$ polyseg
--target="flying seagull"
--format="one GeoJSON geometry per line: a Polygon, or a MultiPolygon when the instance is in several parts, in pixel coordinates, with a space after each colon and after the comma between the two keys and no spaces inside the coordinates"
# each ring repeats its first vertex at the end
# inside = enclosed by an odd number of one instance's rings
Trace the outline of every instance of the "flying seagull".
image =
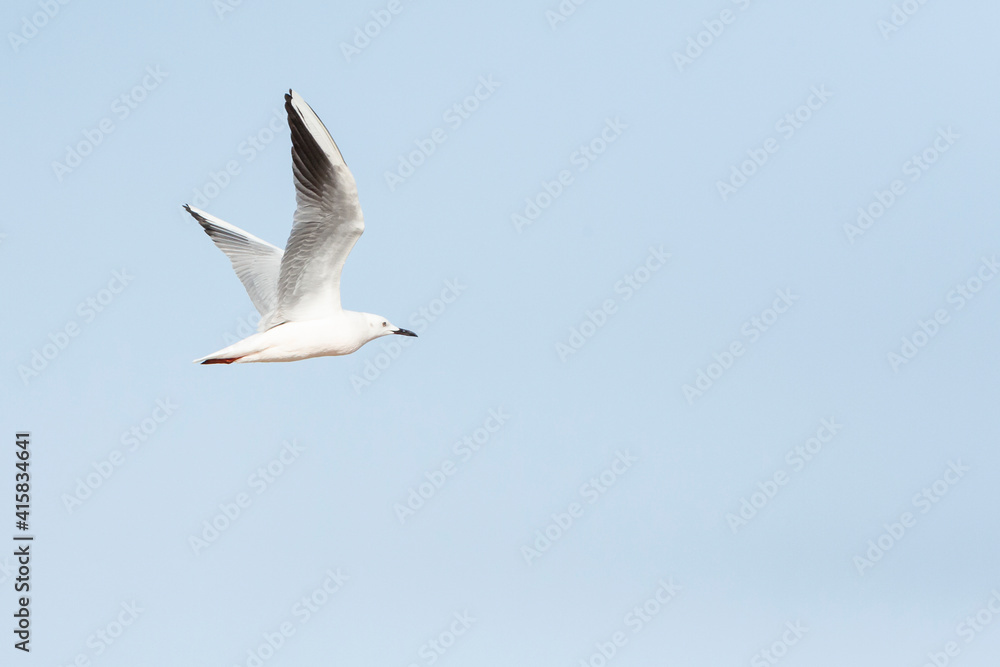
{"type": "Polygon", "coordinates": [[[314,111],[298,94],[291,90],[285,96],[285,106],[292,139],[292,158],[297,204],[290,236],[284,251],[208,213],[185,204],[187,210],[228,258],[261,317],[257,333],[196,361],[205,364],[294,361],[314,357],[350,354],[375,338],[393,334],[416,337],[414,332],[395,326],[381,316],[341,309],[340,278],[345,260],[365,228],[355,181],[332,137],[314,111]]]}

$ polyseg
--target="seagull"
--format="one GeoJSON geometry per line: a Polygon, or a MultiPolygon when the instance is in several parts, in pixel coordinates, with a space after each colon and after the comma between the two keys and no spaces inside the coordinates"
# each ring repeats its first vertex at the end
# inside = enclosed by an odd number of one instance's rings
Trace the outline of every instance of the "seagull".
{"type": "Polygon", "coordinates": [[[340,298],[340,278],[345,260],[365,228],[355,181],[341,153],[325,126],[308,104],[292,89],[284,97],[292,144],[292,159],[297,203],[292,228],[285,251],[193,206],[183,205],[220,249],[226,254],[261,317],[257,333],[194,362],[204,364],[223,364],[261,362],[287,362],[322,356],[335,356],[353,353],[369,341],[388,335],[417,336],[414,332],[392,325],[386,318],[369,313],[343,310],[340,298]]]}

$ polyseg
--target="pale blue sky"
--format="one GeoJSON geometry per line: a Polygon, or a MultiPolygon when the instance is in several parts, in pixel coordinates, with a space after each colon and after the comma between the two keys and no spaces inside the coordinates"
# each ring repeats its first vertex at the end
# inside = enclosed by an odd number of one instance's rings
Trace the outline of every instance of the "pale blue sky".
{"type": "MultiPolygon", "coordinates": [[[[520,0],[494,5],[422,2],[288,3],[191,1],[162,5],[15,0],[4,8],[4,217],[1,225],[5,453],[10,465],[16,429],[33,434],[34,636],[25,664],[162,665],[284,665],[595,665],[653,665],[772,665],[760,650],[777,651],[782,665],[920,665],[950,648],[961,667],[995,664],[1000,622],[988,606],[997,587],[997,320],[1000,280],[991,280],[1000,250],[995,184],[1000,98],[994,82],[1000,9],[989,3],[900,3],[915,12],[891,32],[892,2],[586,2],[561,22],[546,16],[559,2],[520,0]],[[190,363],[253,329],[253,307],[224,257],[180,207],[189,202],[280,246],[288,238],[294,201],[282,95],[292,86],[310,103],[335,137],[357,181],[368,227],[343,271],[344,307],[379,313],[421,337],[373,342],[351,356],[272,365],[205,367],[190,363]],[[341,47],[377,19],[387,24],[356,54],[341,47]],[[862,235],[845,227],[887,206],[862,235]],[[980,631],[962,623],[982,610],[980,631]],[[399,161],[421,162],[409,176],[399,161]]],[[[8,561],[0,557],[0,609],[14,610],[8,561]]]]}

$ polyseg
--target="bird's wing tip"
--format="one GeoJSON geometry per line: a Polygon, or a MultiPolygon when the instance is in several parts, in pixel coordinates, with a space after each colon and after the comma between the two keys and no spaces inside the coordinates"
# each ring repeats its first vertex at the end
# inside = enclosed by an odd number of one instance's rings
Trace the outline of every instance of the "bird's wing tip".
{"type": "Polygon", "coordinates": [[[207,213],[195,207],[191,206],[187,204],[184,204],[183,207],[191,216],[195,218],[198,222],[203,224],[208,221],[207,213]]]}

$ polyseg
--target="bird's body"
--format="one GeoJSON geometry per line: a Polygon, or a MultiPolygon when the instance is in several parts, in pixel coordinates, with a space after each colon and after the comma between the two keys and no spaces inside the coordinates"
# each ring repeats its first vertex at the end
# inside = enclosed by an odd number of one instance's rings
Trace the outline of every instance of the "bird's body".
{"type": "Polygon", "coordinates": [[[337,315],[327,318],[297,322],[287,322],[262,332],[256,333],[207,357],[195,361],[207,363],[287,362],[322,356],[337,356],[353,353],[371,339],[360,321],[367,314],[350,311],[342,311],[337,315]]]}
{"type": "Polygon", "coordinates": [[[334,141],[315,113],[294,91],[288,91],[285,104],[292,137],[292,153],[297,205],[288,245],[285,251],[201,210],[185,205],[186,209],[227,256],[261,316],[258,333],[196,361],[205,364],[294,361],[319,356],[338,356],[352,353],[371,340],[388,334],[417,335],[395,326],[377,315],[343,310],[340,301],[340,277],[345,259],[365,228],[354,179],[334,141]]]}

